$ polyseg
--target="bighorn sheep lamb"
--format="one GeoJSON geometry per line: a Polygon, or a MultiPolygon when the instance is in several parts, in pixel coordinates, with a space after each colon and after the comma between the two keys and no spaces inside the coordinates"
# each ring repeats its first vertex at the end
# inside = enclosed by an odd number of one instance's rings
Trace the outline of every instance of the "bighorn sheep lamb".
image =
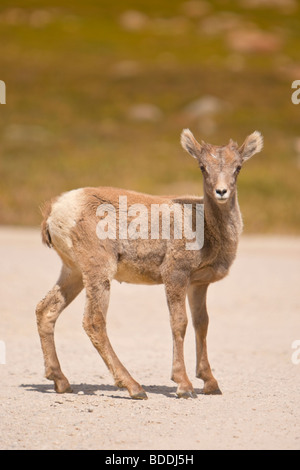
{"type": "MultiPolygon", "coordinates": [[[[217,382],[212,373],[207,355],[206,339],[208,326],[208,316],[206,306],[206,295],[209,284],[225,277],[236,255],[239,236],[242,230],[242,221],[237,198],[236,180],[243,163],[263,148],[263,137],[256,131],[247,137],[240,147],[231,140],[226,146],[215,146],[204,142],[198,143],[189,129],[184,129],[181,135],[181,144],[186,151],[197,160],[204,178],[204,198],[155,196],[108,187],[82,188],[65,193],[54,199],[45,206],[42,227],[42,241],[56,250],[63,263],[59,279],[52,289],[38,305],[36,311],[38,329],[44,356],[46,377],[54,381],[56,393],[71,392],[70,384],[62,372],[56,353],[54,338],[55,322],[65,307],[85,288],[86,292],[86,303],[83,325],[85,330],[113,376],[117,386],[126,388],[132,398],[144,400],[147,396],[141,385],[134,380],[115,354],[106,332],[106,315],[109,302],[110,284],[113,279],[135,284],[164,284],[170,315],[173,343],[172,380],[178,384],[177,397],[195,397],[195,392],[186,372],[184,360],[183,347],[187,321],[185,301],[188,296],[196,339],[196,376],[204,381],[203,394],[221,393],[217,382]],[[187,236],[161,237],[161,231],[151,238],[140,228],[132,231],[133,236],[128,236],[129,228],[122,212],[118,213],[121,197],[136,210],[124,215],[134,222],[133,213],[146,213],[159,205],[170,207],[192,208],[193,228],[195,224],[195,207],[204,204],[203,245],[186,250],[187,236]],[[103,220],[106,225],[106,235],[101,232],[103,220]],[[103,218],[105,214],[115,216],[115,220],[103,218]]],[[[175,226],[175,210],[171,222],[175,226]]],[[[147,221],[146,232],[150,229],[147,221]]]]}

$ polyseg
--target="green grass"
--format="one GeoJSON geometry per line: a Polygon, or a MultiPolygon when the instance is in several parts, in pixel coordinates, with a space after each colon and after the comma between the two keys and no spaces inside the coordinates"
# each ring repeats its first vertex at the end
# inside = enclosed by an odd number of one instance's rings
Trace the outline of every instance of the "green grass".
{"type": "Polygon", "coordinates": [[[112,185],[153,193],[198,192],[202,190],[201,175],[194,161],[180,148],[179,139],[182,128],[189,127],[197,137],[218,144],[225,144],[231,137],[241,143],[247,135],[256,129],[261,131],[265,139],[265,150],[246,164],[239,178],[239,194],[246,232],[300,234],[299,183],[300,160],[294,149],[294,139],[299,137],[300,107],[291,103],[291,82],[300,77],[288,72],[288,67],[299,62],[300,38],[300,9],[287,15],[276,9],[243,9],[240,2],[224,1],[206,2],[212,6],[204,17],[190,18],[184,14],[183,1],[140,0],[122,2],[65,0],[48,3],[44,1],[16,0],[12,9],[10,0],[2,0],[0,10],[0,79],[7,83],[7,104],[0,107],[0,224],[37,225],[40,220],[39,207],[46,199],[63,191],[82,186],[112,185]],[[282,46],[278,51],[266,54],[242,54],[231,51],[227,45],[225,32],[209,35],[201,33],[201,21],[226,11],[239,15],[240,20],[254,23],[258,28],[282,35],[282,46]],[[221,111],[212,116],[214,127],[207,126],[204,119],[193,119],[184,112],[186,105],[204,95],[214,95],[225,103],[221,111]],[[139,103],[151,103],[162,111],[162,119],[155,122],[132,121],[128,116],[129,107],[139,103]],[[126,31],[119,25],[122,12],[132,9],[139,10],[149,17],[148,23],[139,31],[126,31]],[[123,61],[132,61],[136,67],[136,73],[126,76],[116,72],[123,61]]]}

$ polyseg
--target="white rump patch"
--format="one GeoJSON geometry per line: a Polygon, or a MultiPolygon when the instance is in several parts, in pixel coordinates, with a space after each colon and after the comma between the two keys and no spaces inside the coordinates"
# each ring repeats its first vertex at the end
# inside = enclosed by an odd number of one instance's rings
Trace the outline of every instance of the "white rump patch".
{"type": "Polygon", "coordinates": [[[47,220],[49,230],[54,247],[60,248],[63,252],[67,248],[72,248],[72,242],[70,234],[72,229],[75,227],[81,212],[84,199],[84,189],[80,188],[80,189],[73,190],[62,194],[53,205],[52,208],[51,213],[47,220]]]}

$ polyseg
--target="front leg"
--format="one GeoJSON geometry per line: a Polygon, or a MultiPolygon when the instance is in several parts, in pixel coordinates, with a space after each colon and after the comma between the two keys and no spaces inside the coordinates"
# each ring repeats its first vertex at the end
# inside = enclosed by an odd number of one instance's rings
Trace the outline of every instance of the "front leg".
{"type": "Polygon", "coordinates": [[[218,384],[212,373],[208,359],[207,352],[207,345],[206,340],[209,320],[206,305],[206,297],[208,285],[191,284],[188,289],[188,298],[192,316],[196,339],[196,376],[204,381],[204,387],[203,392],[206,394],[221,394],[218,384]]]}
{"type": "Polygon", "coordinates": [[[188,378],[186,371],[184,360],[184,340],[187,324],[187,317],[185,304],[186,294],[186,282],[181,283],[174,281],[175,274],[172,279],[169,278],[165,283],[166,295],[170,314],[170,318],[173,340],[173,359],[171,379],[178,384],[177,393],[176,391],[177,396],[181,398],[196,397],[192,384],[188,378]]]}

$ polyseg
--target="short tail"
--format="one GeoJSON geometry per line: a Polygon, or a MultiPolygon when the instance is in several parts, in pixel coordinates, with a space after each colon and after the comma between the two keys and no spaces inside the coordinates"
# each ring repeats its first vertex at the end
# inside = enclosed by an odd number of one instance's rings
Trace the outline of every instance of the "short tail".
{"type": "Polygon", "coordinates": [[[53,246],[49,229],[48,222],[48,218],[51,212],[52,206],[52,201],[49,201],[45,203],[41,209],[43,217],[43,222],[42,220],[41,228],[42,242],[48,246],[50,248],[53,246]]]}

